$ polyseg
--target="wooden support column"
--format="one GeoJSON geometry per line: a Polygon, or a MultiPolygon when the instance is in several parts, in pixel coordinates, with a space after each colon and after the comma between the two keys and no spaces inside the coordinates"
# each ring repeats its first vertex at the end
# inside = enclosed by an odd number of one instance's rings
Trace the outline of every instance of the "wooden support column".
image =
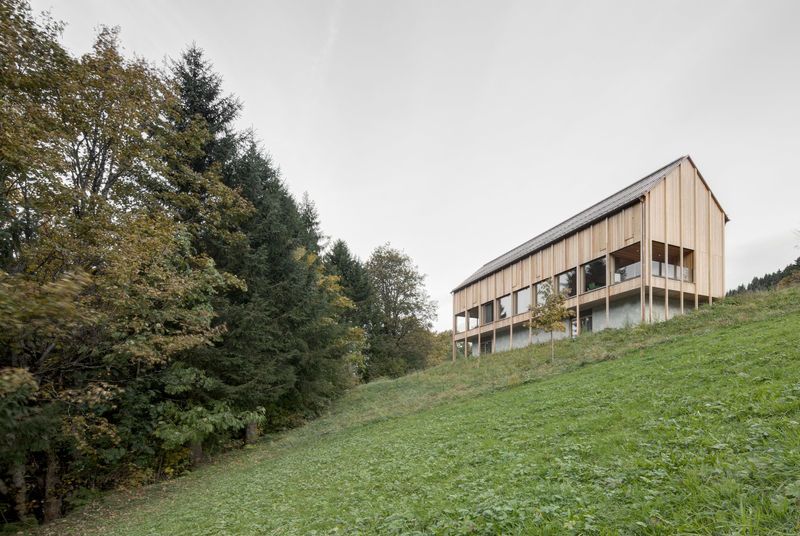
{"type": "Polygon", "coordinates": [[[456,362],[456,330],[457,326],[456,317],[456,297],[457,293],[455,291],[453,294],[452,319],[452,335],[451,339],[452,345],[452,362],[456,362]]]}
{"type": "Polygon", "coordinates": [[[712,276],[713,270],[712,242],[711,221],[711,204],[712,198],[710,190],[707,195],[708,202],[707,205],[707,212],[708,258],[708,301],[709,305],[713,304],[713,280],[712,276]]]}
{"type": "Polygon", "coordinates": [[[480,279],[478,282],[478,343],[477,341],[479,354],[482,352],[481,342],[482,340],[482,329],[486,320],[483,317],[483,309],[484,297],[482,293],[482,285],[480,279]]]}
{"type": "Polygon", "coordinates": [[[664,216],[664,266],[665,270],[663,275],[664,279],[664,296],[665,316],[664,321],[669,320],[669,279],[668,274],[669,268],[668,243],[669,245],[668,235],[669,223],[667,198],[669,193],[669,189],[667,185],[667,177],[664,180],[664,200],[663,204],[664,216]]]}
{"type": "Polygon", "coordinates": [[[683,205],[682,186],[683,178],[682,168],[679,166],[678,199],[678,210],[679,232],[679,266],[680,272],[678,276],[679,284],[680,315],[684,315],[684,291],[683,287],[684,279],[684,250],[683,246],[684,242],[683,229],[683,205]]]}
{"type": "Polygon", "coordinates": [[[680,311],[680,315],[684,314],[684,291],[683,287],[684,273],[684,249],[682,245],[679,248],[679,280],[679,289],[680,311]]]}
{"type": "Polygon", "coordinates": [[[651,324],[653,321],[653,242],[650,238],[650,228],[652,227],[650,219],[650,192],[647,192],[647,273],[647,277],[648,303],[647,321],[651,324]]]}
{"type": "Polygon", "coordinates": [[[493,312],[492,344],[492,354],[496,353],[496,326],[499,319],[499,314],[497,290],[497,273],[503,273],[501,272],[496,272],[494,275],[494,284],[492,304],[493,312]]]}
{"type": "Polygon", "coordinates": [[[582,276],[580,269],[580,236],[576,232],[575,237],[576,246],[575,244],[576,265],[575,268],[576,273],[575,280],[576,287],[575,291],[576,309],[576,328],[575,335],[580,336],[580,290],[582,286],[581,283],[582,276]]]}
{"type": "Polygon", "coordinates": [[[726,216],[723,211],[721,224],[722,226],[721,231],[722,235],[721,246],[721,287],[724,297],[725,295],[725,276],[726,272],[725,270],[726,266],[725,259],[725,230],[726,222],[725,220],[726,216]]]}
{"type": "Polygon", "coordinates": [[[605,219],[605,243],[604,245],[606,253],[605,257],[606,263],[606,281],[605,302],[606,314],[605,329],[609,329],[610,319],[610,287],[612,283],[611,278],[611,261],[608,244],[609,244],[609,220],[607,216],[605,219]]]}
{"type": "MultiPolygon", "coordinates": [[[[534,289],[533,264],[534,256],[532,254],[529,258],[529,281],[530,303],[529,310],[535,303],[534,289]]],[[[532,343],[532,328],[529,321],[528,325],[529,339],[528,345],[530,346],[532,343]]],[[[530,309],[527,317],[530,318],[530,309]]]]}
{"type": "Polygon", "coordinates": [[[697,268],[698,247],[699,243],[697,219],[697,207],[698,203],[697,194],[697,170],[693,167],[693,187],[694,191],[693,196],[693,222],[694,244],[693,271],[694,275],[693,280],[695,286],[694,301],[694,307],[696,311],[699,307],[699,287],[696,266],[697,268]]]}
{"type": "Polygon", "coordinates": [[[646,198],[642,197],[640,200],[641,208],[641,223],[640,246],[640,297],[641,319],[642,324],[646,321],[646,315],[645,302],[646,298],[645,289],[645,278],[646,276],[645,265],[646,221],[646,198]]]}

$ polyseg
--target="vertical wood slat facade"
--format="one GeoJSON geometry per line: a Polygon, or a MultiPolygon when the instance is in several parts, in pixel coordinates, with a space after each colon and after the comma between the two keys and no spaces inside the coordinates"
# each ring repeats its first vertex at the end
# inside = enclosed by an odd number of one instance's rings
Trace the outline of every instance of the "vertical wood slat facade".
{"type": "MultiPolygon", "coordinates": [[[[684,157],[680,163],[634,202],[532,252],[453,292],[453,343],[491,331],[493,352],[498,328],[508,328],[513,343],[514,324],[523,323],[528,314],[516,315],[515,293],[523,289],[531,292],[531,303],[535,303],[534,285],[575,268],[578,295],[567,300],[567,305],[581,315],[582,304],[597,300],[605,303],[605,327],[609,325],[609,309],[617,296],[629,295],[634,288],[639,296],[642,321],[651,322],[662,316],[654,313],[654,299],[656,294],[663,299],[663,319],[670,318],[672,301],[677,300],[676,311],[683,312],[685,297],[692,301],[695,308],[702,302],[710,303],[724,294],[724,228],[728,218],[689,157],[684,157]],[[638,242],[640,253],[640,276],[633,287],[630,281],[613,284],[610,261],[613,253],[638,242]],[[582,293],[583,271],[581,265],[600,258],[606,258],[606,290],[582,293]],[[493,322],[484,322],[481,304],[493,302],[506,295],[513,296],[509,319],[498,319],[496,314],[493,322]],[[456,316],[476,307],[479,311],[479,327],[457,332],[456,316]],[[653,273],[655,254],[660,252],[664,257],[665,269],[680,272],[676,280],[653,273]],[[670,266],[670,246],[678,249],[678,262],[670,266]],[[686,268],[694,275],[689,282],[683,279],[686,268]],[[684,265],[686,251],[690,253],[689,266],[684,265]]],[[[529,329],[528,342],[533,340],[529,329]]],[[[580,315],[576,324],[580,330],[580,315]]]]}

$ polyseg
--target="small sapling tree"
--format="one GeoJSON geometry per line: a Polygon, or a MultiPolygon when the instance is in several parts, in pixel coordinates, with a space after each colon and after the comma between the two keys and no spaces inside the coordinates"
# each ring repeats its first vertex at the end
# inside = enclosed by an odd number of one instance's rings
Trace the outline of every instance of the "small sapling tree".
{"type": "Polygon", "coordinates": [[[531,329],[541,330],[550,334],[551,358],[551,362],[554,358],[554,331],[566,331],[564,320],[571,318],[574,313],[565,307],[566,298],[563,294],[553,291],[551,284],[548,282],[543,284],[539,291],[544,299],[541,303],[537,298],[536,303],[530,307],[530,314],[529,325],[531,329]]]}

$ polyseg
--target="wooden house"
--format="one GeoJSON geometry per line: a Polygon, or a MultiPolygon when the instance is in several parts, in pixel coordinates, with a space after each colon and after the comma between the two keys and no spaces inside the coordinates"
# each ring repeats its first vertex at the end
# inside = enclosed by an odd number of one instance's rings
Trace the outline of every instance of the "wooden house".
{"type": "Polygon", "coordinates": [[[453,290],[453,354],[476,355],[521,347],[544,339],[550,335],[535,332],[526,325],[530,307],[543,299],[547,285],[566,296],[566,305],[575,312],[562,336],[576,336],[580,333],[662,320],[722,297],[725,291],[725,224],[730,220],[690,157],[684,156],[484,265],[453,290]]]}

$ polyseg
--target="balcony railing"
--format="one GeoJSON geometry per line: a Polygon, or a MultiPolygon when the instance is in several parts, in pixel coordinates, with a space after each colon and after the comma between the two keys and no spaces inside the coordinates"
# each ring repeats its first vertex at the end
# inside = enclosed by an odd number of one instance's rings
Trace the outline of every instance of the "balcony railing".
{"type": "MultiPolygon", "coordinates": [[[[675,265],[652,260],[652,276],[663,277],[678,281],[681,275],[684,282],[693,283],[693,269],[688,267],[682,267],[675,265]]],[[[613,283],[619,283],[640,277],[642,273],[642,262],[635,262],[616,269],[613,274],[613,283]]],[[[495,308],[482,311],[484,316],[479,325],[488,325],[505,318],[510,317],[511,306],[509,302],[498,305],[498,318],[494,317],[495,308]]],[[[456,317],[456,333],[462,333],[477,328],[479,324],[477,316],[471,316],[474,312],[467,318],[462,315],[456,317]]],[[[543,305],[543,299],[536,288],[534,293],[537,305],[543,305]]],[[[586,288],[581,294],[595,290],[595,288],[586,288]]]]}
{"type": "Polygon", "coordinates": [[[683,267],[682,273],[680,266],[657,261],[652,261],[652,271],[654,276],[660,277],[664,277],[675,280],[679,280],[681,279],[685,282],[693,283],[693,270],[688,267],[683,267]]]}
{"type": "Polygon", "coordinates": [[[641,262],[636,262],[620,268],[614,271],[614,283],[618,283],[641,276],[641,262]]]}

